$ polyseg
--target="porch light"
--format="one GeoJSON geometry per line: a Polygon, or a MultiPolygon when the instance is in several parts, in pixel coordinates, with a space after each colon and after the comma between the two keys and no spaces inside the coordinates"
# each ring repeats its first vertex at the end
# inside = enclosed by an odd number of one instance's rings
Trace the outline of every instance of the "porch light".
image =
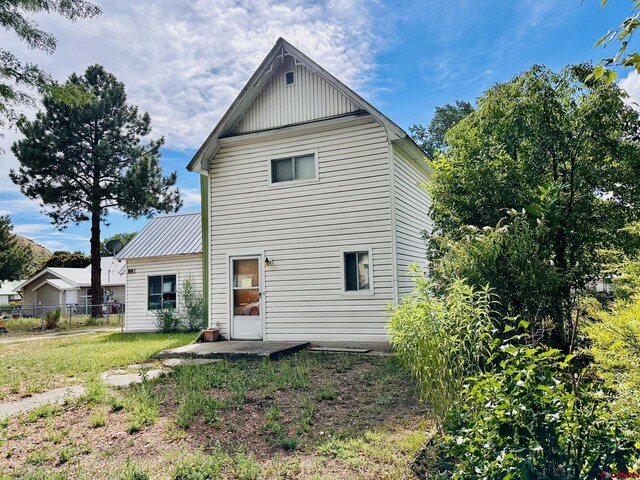
{"type": "Polygon", "coordinates": [[[272,264],[272,259],[269,259],[271,258],[265,256],[264,261],[265,266],[271,266],[272,264]]]}

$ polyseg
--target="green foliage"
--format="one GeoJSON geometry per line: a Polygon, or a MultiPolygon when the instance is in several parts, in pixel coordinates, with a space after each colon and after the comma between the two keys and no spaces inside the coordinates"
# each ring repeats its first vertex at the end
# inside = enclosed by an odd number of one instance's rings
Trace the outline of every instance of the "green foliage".
{"type": "MultiPolygon", "coordinates": [[[[613,57],[606,58],[596,68],[592,76],[597,79],[604,77],[608,83],[612,83],[617,77],[616,72],[605,68],[618,66],[634,68],[640,74],[640,53],[636,52],[627,52],[628,47],[635,31],[640,24],[640,3],[636,0],[632,0],[632,10],[630,15],[622,21],[618,27],[610,30],[596,42],[595,47],[604,46],[614,43],[619,44],[618,50],[613,57]]],[[[608,0],[601,0],[601,8],[608,4],[608,0]]]]}
{"type": "Polygon", "coordinates": [[[140,466],[128,460],[125,467],[117,477],[117,480],[150,480],[149,468],[140,466]]]}
{"type": "Polygon", "coordinates": [[[465,383],[462,396],[447,416],[443,450],[446,457],[454,459],[451,479],[480,479],[511,478],[553,480],[593,478],[602,471],[628,471],[632,451],[630,444],[621,433],[622,428],[611,415],[606,401],[597,383],[590,380],[587,371],[573,372],[570,365],[573,356],[565,357],[557,350],[523,346],[521,338],[515,337],[502,344],[495,357],[497,368],[470,379],[465,383]]]}
{"type": "Polygon", "coordinates": [[[457,279],[448,286],[445,297],[436,295],[432,286],[423,275],[417,275],[415,292],[391,310],[388,326],[390,342],[399,358],[410,370],[417,380],[424,400],[431,406],[439,424],[459,397],[465,378],[483,371],[492,348],[494,328],[492,317],[493,297],[487,288],[476,289],[457,279]]]}
{"type": "Polygon", "coordinates": [[[471,226],[465,227],[456,241],[446,236],[432,239],[432,245],[436,245],[440,256],[431,273],[441,287],[448,285],[458,279],[465,279],[469,284],[478,286],[489,285],[498,302],[494,303],[494,318],[500,332],[505,327],[504,319],[519,317],[529,321],[532,337],[551,343],[555,340],[548,332],[552,331],[563,339],[558,345],[565,344],[564,316],[569,307],[563,303],[566,299],[557,293],[566,284],[562,274],[555,265],[553,249],[550,245],[549,229],[544,221],[539,221],[531,225],[524,213],[511,211],[494,228],[488,227],[481,229],[471,226]]]}
{"type": "MultiPolygon", "coordinates": [[[[38,49],[50,54],[56,49],[57,41],[53,35],[40,29],[36,21],[28,18],[29,14],[35,15],[42,12],[55,13],[72,20],[95,17],[101,13],[100,7],[85,0],[5,0],[0,3],[0,26],[14,33],[32,49],[38,49]]],[[[13,124],[19,116],[17,106],[35,106],[35,100],[28,90],[36,89],[49,92],[66,101],[78,100],[78,91],[66,89],[54,84],[49,75],[32,62],[23,63],[11,52],[0,48],[0,127],[13,124]]]]}
{"type": "Polygon", "coordinates": [[[44,320],[45,328],[49,329],[53,329],[57,328],[61,318],[61,310],[59,307],[54,310],[47,311],[44,320]]]}
{"type": "MultiPolygon", "coordinates": [[[[13,227],[9,216],[0,216],[0,282],[21,279],[26,275],[31,261],[31,250],[28,248],[19,244],[15,236],[12,232],[13,227]]],[[[1,103],[0,105],[0,116],[1,114],[1,103]]]]}
{"type": "Polygon", "coordinates": [[[154,322],[156,327],[159,332],[164,333],[173,333],[178,331],[181,324],[179,315],[177,310],[171,307],[166,308],[154,311],[155,317],[154,322]]]}
{"type": "MultiPolygon", "coordinates": [[[[601,274],[598,251],[602,249],[636,247],[626,243],[627,236],[621,234],[621,228],[638,217],[640,202],[640,144],[634,140],[640,127],[640,118],[637,111],[625,104],[626,95],[617,85],[585,80],[592,68],[588,65],[569,66],[557,74],[537,65],[506,83],[495,85],[478,99],[477,109],[454,126],[446,135],[447,149],[433,161],[435,176],[430,191],[434,202],[432,212],[437,234],[455,241],[465,235],[463,228],[469,224],[479,228],[498,225],[507,210],[526,211],[531,228],[542,220],[546,230],[540,250],[543,257],[550,255],[557,272],[553,281],[561,280],[554,304],[564,306],[563,318],[554,320],[558,330],[554,344],[560,345],[565,339],[561,333],[571,312],[572,296],[601,274]]],[[[438,259],[440,254],[437,242],[431,250],[432,259],[438,259]]]]}
{"type": "MultiPolygon", "coordinates": [[[[100,280],[100,228],[111,210],[116,209],[130,217],[151,216],[157,212],[175,212],[183,205],[176,185],[177,173],[164,176],[160,164],[160,149],[164,142],[162,138],[145,142],[151,132],[151,121],[148,113],[140,113],[136,106],[128,104],[124,85],[99,65],[88,66],[83,75],[71,74],[65,85],[88,90],[92,100],[78,105],[71,105],[52,94],[45,94],[43,101],[44,110],[37,113],[34,120],[21,119],[17,124],[24,138],[14,143],[12,149],[19,163],[19,169],[10,171],[10,178],[28,198],[37,199],[45,206],[53,224],[61,229],[72,223],[77,224],[91,219],[90,251],[92,266],[92,305],[98,305],[103,301],[100,280]]],[[[93,316],[100,316],[99,308],[95,306],[93,316]]]]}
{"type": "Polygon", "coordinates": [[[90,258],[79,251],[74,252],[62,251],[54,251],[52,256],[42,263],[37,269],[37,272],[45,268],[53,267],[72,268],[84,268],[91,264],[90,258]]]}
{"type": "Polygon", "coordinates": [[[203,295],[197,288],[193,278],[189,277],[182,284],[179,296],[182,308],[181,315],[181,322],[183,327],[188,331],[198,331],[204,328],[206,319],[205,302],[203,295]]]}
{"type": "Polygon", "coordinates": [[[126,233],[115,234],[103,239],[100,243],[100,257],[108,257],[113,255],[106,250],[105,246],[110,240],[114,240],[116,239],[121,241],[124,246],[132,240],[136,236],[138,232],[124,232],[126,233]]]}
{"type": "Polygon", "coordinates": [[[127,398],[125,409],[127,413],[128,425],[128,433],[133,434],[138,432],[145,426],[151,425],[155,423],[159,416],[159,399],[151,382],[144,380],[141,384],[133,385],[131,394],[127,398]]]}
{"type": "Polygon", "coordinates": [[[201,452],[191,453],[192,454],[182,455],[175,463],[170,478],[173,480],[212,480],[221,478],[221,474],[228,460],[227,455],[217,452],[212,455],[206,455],[201,452]]]}
{"type": "Polygon", "coordinates": [[[595,321],[585,327],[585,332],[592,344],[589,353],[593,356],[595,369],[607,386],[613,390],[614,396],[611,407],[615,415],[622,420],[629,420],[627,436],[637,442],[635,446],[640,447],[640,418],[637,414],[640,410],[640,399],[638,395],[640,388],[640,296],[637,294],[629,300],[620,300],[614,303],[610,311],[601,310],[595,314],[595,321]]]}
{"type": "Polygon", "coordinates": [[[457,100],[454,104],[448,104],[436,107],[433,117],[428,126],[416,124],[412,125],[409,129],[414,140],[430,157],[434,157],[436,153],[442,153],[447,149],[446,133],[461,120],[474,111],[473,107],[469,102],[457,100]]]}

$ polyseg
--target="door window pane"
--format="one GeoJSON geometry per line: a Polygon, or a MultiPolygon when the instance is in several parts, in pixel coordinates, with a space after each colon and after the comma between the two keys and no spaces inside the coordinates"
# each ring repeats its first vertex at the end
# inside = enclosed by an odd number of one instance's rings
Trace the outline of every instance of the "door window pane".
{"type": "Polygon", "coordinates": [[[315,178],[315,159],[314,155],[306,155],[308,156],[295,157],[295,180],[304,179],[310,179],[315,178]]]}
{"type": "Polygon", "coordinates": [[[236,289],[233,291],[234,303],[234,315],[239,316],[258,316],[260,313],[260,304],[259,289],[236,289]]]}
{"type": "Polygon", "coordinates": [[[345,291],[362,291],[370,290],[370,283],[369,256],[368,252],[350,252],[344,254],[345,289],[345,291]]]}
{"type": "Polygon", "coordinates": [[[291,158],[287,158],[289,159],[272,160],[272,181],[273,183],[293,180],[293,162],[291,158]]]}
{"type": "Polygon", "coordinates": [[[259,266],[258,259],[243,259],[239,260],[233,260],[233,286],[237,288],[244,288],[259,287],[259,266]]]}

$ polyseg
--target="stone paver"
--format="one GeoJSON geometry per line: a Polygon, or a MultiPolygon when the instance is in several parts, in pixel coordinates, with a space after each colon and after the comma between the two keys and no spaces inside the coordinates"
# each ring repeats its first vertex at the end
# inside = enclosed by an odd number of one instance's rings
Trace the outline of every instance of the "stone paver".
{"type": "Polygon", "coordinates": [[[84,394],[85,390],[83,386],[72,386],[70,387],[60,388],[34,395],[30,397],[0,404],[0,418],[2,419],[20,413],[26,413],[38,407],[53,404],[60,404],[64,403],[65,399],[79,397],[84,394]]]}
{"type": "Polygon", "coordinates": [[[106,372],[100,377],[106,385],[117,387],[125,387],[137,383],[142,383],[145,376],[148,380],[160,377],[161,375],[166,374],[169,370],[161,369],[153,369],[145,372],[133,373],[106,372]]]}

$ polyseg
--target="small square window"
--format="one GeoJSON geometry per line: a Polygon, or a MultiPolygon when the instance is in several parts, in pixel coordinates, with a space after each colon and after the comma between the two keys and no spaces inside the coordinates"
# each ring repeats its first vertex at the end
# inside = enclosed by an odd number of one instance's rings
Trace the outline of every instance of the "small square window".
{"type": "Polygon", "coordinates": [[[344,254],[345,287],[345,291],[370,291],[370,277],[369,252],[365,251],[360,252],[349,252],[344,254]]]}
{"type": "Polygon", "coordinates": [[[295,84],[295,80],[294,73],[293,71],[288,71],[286,72],[285,73],[285,84],[286,86],[290,86],[295,84]]]}
{"type": "Polygon", "coordinates": [[[159,310],[167,308],[176,308],[176,275],[161,275],[157,276],[148,276],[148,310],[159,310]]]}

